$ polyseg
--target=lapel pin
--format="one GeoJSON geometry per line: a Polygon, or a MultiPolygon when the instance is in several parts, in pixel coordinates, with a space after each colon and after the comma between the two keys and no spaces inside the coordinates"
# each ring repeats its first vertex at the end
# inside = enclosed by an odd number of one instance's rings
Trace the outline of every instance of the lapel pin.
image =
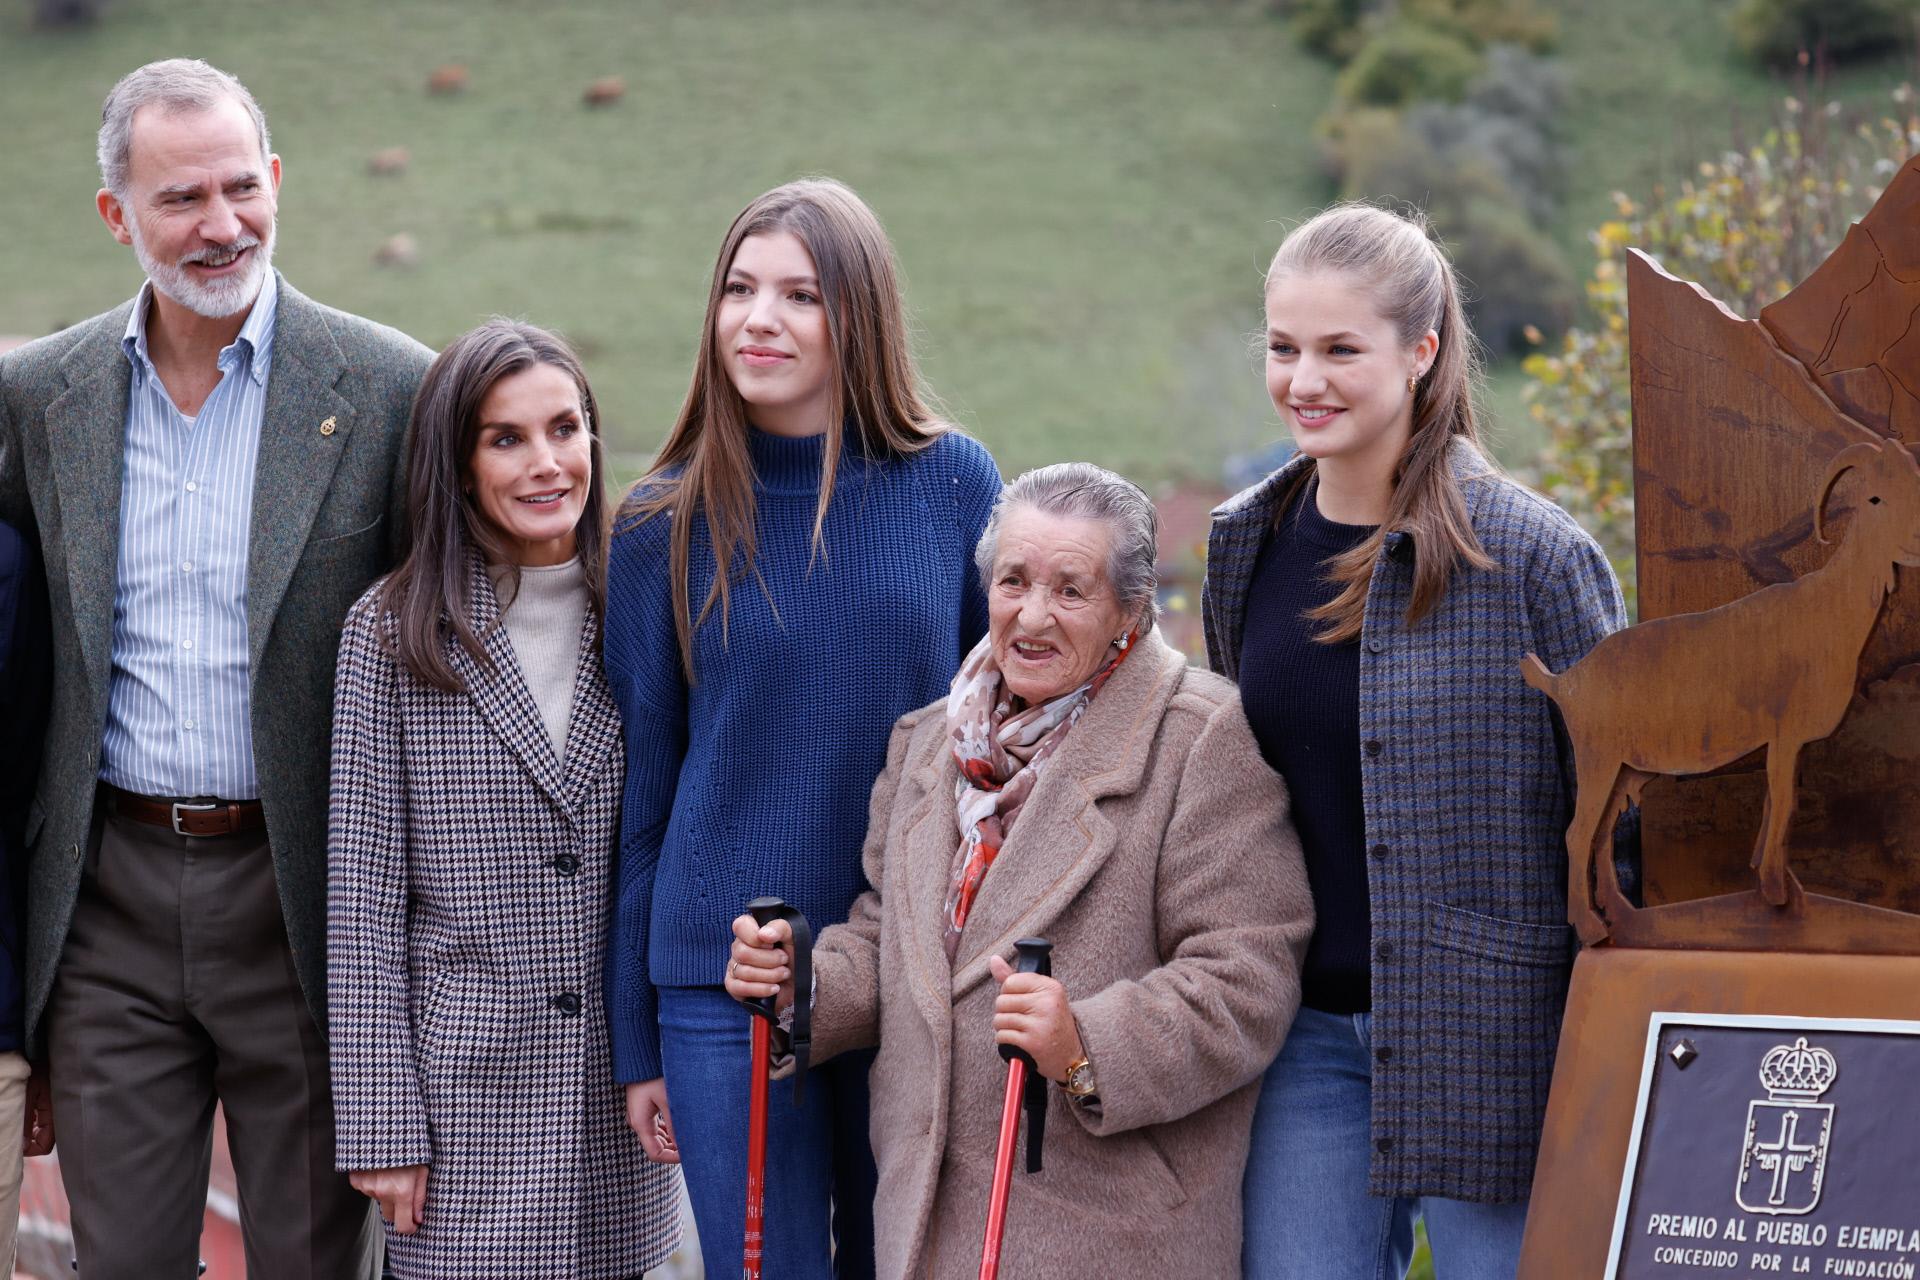
{"type": "Polygon", "coordinates": [[[330,416],[321,423],[319,427],[319,431],[322,436],[331,436],[336,431],[336,419],[330,416]]]}

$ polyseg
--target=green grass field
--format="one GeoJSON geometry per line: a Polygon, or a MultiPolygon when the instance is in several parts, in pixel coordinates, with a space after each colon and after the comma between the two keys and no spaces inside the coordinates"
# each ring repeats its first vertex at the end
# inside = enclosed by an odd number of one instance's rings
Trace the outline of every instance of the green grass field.
{"type": "Polygon", "coordinates": [[[1213,474],[1220,452],[1261,442],[1269,416],[1244,336],[1257,323],[1258,274],[1285,218],[1320,199],[1308,132],[1331,78],[1255,8],[1178,3],[828,3],[777,7],[722,0],[696,5],[323,2],[238,8],[192,0],[121,0],[92,33],[30,35],[14,7],[0,17],[0,103],[10,181],[0,185],[0,332],[36,334],[114,304],[137,285],[136,266],[93,219],[91,138],[100,99],[117,74],[150,57],[191,51],[233,70],[257,89],[286,163],[279,260],[293,280],[323,300],[394,323],[437,345],[495,310],[562,328],[583,348],[617,448],[630,462],[658,445],[685,388],[712,257],[732,215],[753,194],[795,175],[824,172],[848,180],[876,206],[898,243],[929,377],[958,419],[987,439],[1009,469],[1078,455],[1144,475],[1213,474]],[[443,61],[468,65],[472,87],[456,98],[425,95],[427,72],[443,61]],[[412,271],[376,267],[377,247],[396,232],[416,237],[421,261],[412,271]],[[608,73],[627,78],[627,99],[602,111],[580,105],[585,83],[608,73]],[[366,157],[395,144],[411,149],[412,169],[396,178],[370,176],[366,157]]]}
{"type": "MultiPolygon", "coordinates": [[[[1211,0],[818,0],[805,6],[710,0],[697,5],[336,0],[236,7],[199,0],[117,0],[94,30],[49,35],[27,29],[24,3],[0,9],[0,107],[8,181],[0,186],[0,333],[36,335],[123,300],[139,277],[92,216],[92,133],[100,99],[118,73],[151,57],[193,52],[240,73],[262,97],[287,166],[279,260],[294,281],[323,300],[391,322],[437,345],[494,311],[562,328],[585,352],[622,471],[631,474],[663,437],[685,385],[712,255],[731,215],[753,194],[793,175],[828,172],[852,183],[879,209],[900,248],[927,373],[955,416],[990,444],[1008,471],[1067,456],[1094,459],[1148,480],[1216,478],[1223,455],[1256,447],[1275,431],[1248,338],[1258,322],[1258,274],[1284,226],[1327,199],[1310,130],[1330,96],[1330,68],[1295,48],[1268,5],[1211,0]],[[425,94],[428,71],[448,61],[470,68],[470,89],[444,99],[425,94]],[[414,237],[420,260],[412,269],[376,266],[378,247],[396,233],[414,237]],[[624,75],[628,97],[601,111],[580,103],[587,81],[624,75]],[[368,156],[391,145],[410,149],[411,169],[391,178],[368,173],[368,156]]],[[[1601,6],[1560,4],[1575,102],[1565,121],[1574,177],[1556,235],[1576,262],[1612,188],[1640,189],[1729,138],[1734,108],[1760,112],[1779,89],[1736,62],[1723,35],[1725,0],[1621,0],[1601,6]]],[[[1523,459],[1537,448],[1511,366],[1495,369],[1488,399],[1502,453],[1523,459]]],[[[1852,79],[1848,94],[1881,92],[1891,72],[1852,79]]]]}

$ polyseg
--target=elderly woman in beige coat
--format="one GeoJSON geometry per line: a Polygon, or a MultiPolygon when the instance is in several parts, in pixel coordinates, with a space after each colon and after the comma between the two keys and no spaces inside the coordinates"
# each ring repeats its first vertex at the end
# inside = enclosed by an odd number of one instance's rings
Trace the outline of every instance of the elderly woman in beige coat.
{"type": "MultiPolygon", "coordinates": [[[[870,884],[846,924],[824,930],[814,951],[813,1060],[874,1044],[871,1132],[880,1175],[875,1219],[880,1277],[973,1277],[979,1263],[1006,1074],[995,1041],[1025,1048],[1051,1089],[1043,1172],[1014,1179],[1001,1270],[1009,1278],[1107,1274],[1226,1277],[1240,1275],[1241,1184],[1258,1078],[1277,1051],[1297,1005],[1299,964],[1311,927],[1311,899],[1281,780],[1264,764],[1230,683],[1186,664],[1154,631],[1154,508],[1137,486],[1094,466],[1066,463],[1026,474],[1004,491],[976,554],[990,601],[990,633],[964,661],[949,697],[900,720],[872,798],[864,858],[870,884]],[[1008,962],[1016,938],[1051,939],[1054,977],[1014,973],[1008,962]]],[[[740,916],[726,983],[734,997],[792,996],[785,921],[763,927],[740,916]]]]}

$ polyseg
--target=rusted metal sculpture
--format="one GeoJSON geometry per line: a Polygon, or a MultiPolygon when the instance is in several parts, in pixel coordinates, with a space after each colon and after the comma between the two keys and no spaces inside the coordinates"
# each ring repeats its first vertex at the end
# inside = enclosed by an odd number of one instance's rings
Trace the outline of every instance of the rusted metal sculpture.
{"type": "Polygon", "coordinates": [[[1765,747],[1768,790],[1752,858],[1766,902],[1783,907],[1798,889],[1787,862],[1786,834],[1795,806],[1795,782],[1801,749],[1836,730],[1854,698],[1859,659],[1896,584],[1894,565],[1920,566],[1920,467],[1905,446],[1892,442],[1851,444],[1831,460],[1812,512],[1815,540],[1825,546],[1825,510],[1837,482],[1856,469],[1865,480],[1841,545],[1825,565],[1793,581],[1767,587],[1717,609],[1659,619],[1613,634],[1568,671],[1555,675],[1530,653],[1522,663],[1524,677],[1558,704],[1574,744],[1579,802],[1567,835],[1571,917],[1584,942],[1600,942],[1610,931],[1595,902],[1596,892],[1618,911],[1622,901],[1610,856],[1614,821],[1653,776],[1708,773],[1765,747]]]}
{"type": "MultiPolygon", "coordinates": [[[[1679,1125],[1680,1144],[1641,1146],[1637,1106],[1685,1070],[1689,1082],[1751,1075],[1751,1063],[1725,1076],[1724,1040],[1649,1049],[1663,1020],[1728,1026],[1844,1018],[1874,1027],[1920,1023],[1920,578],[1920,259],[1920,156],[1896,171],[1875,207],[1806,282],[1750,320],[1636,252],[1627,259],[1641,624],[1605,641],[1559,676],[1532,662],[1523,671],[1560,706],[1574,749],[1580,796],[1569,834],[1569,917],[1589,944],[1575,961],[1521,1261],[1519,1280],[1610,1280],[1679,1274],[1659,1258],[1655,1215],[1693,1173],[1729,1238],[1757,1246],[1793,1233],[1761,1234],[1735,1190],[1741,1135],[1721,1133],[1708,1113],[1679,1125]],[[1626,902],[1614,878],[1609,835],[1621,807],[1641,800],[1643,905],[1626,902]]],[[[1886,1126],[1867,1123],[1847,1132],[1854,1181],[1833,1195],[1835,1222],[1856,1211],[1860,1189],[1893,1177],[1899,1195],[1915,1185],[1908,1173],[1863,1174],[1860,1162],[1886,1126]]],[[[1814,1253],[1799,1247],[1792,1270],[1816,1275],[1814,1253]]],[[[1886,1170],[1909,1170],[1912,1153],[1901,1147],[1886,1170]]]]}
{"type": "MultiPolygon", "coordinates": [[[[1804,283],[1751,319],[1736,317],[1696,287],[1636,254],[1628,268],[1640,618],[1706,611],[1818,568],[1829,551],[1814,540],[1809,499],[1831,459],[1851,444],[1892,439],[1920,446],[1920,158],[1892,173],[1878,203],[1804,283]]],[[[1802,752],[1795,816],[1786,837],[1793,867],[1809,894],[1920,913],[1920,683],[1920,581],[1892,594],[1859,662],[1859,694],[1837,731],[1802,752]]],[[[1769,781],[1757,757],[1706,776],[1650,780],[1641,803],[1645,902],[1654,908],[1732,894],[1748,887],[1753,815],[1763,804],[1769,781]]],[[[1856,500],[1851,476],[1835,492],[1836,511],[1856,500]]]]}

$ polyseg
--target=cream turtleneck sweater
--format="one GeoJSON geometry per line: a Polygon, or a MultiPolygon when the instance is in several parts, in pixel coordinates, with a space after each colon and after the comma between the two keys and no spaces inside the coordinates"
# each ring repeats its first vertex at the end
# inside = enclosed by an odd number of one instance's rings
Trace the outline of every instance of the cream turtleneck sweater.
{"type": "MultiPolygon", "coordinates": [[[[518,593],[503,604],[501,617],[532,698],[543,720],[562,771],[565,766],[565,749],[589,597],[583,566],[577,557],[555,566],[521,567],[518,593]]],[[[487,569],[498,592],[507,590],[508,567],[494,564],[487,569]]]]}

